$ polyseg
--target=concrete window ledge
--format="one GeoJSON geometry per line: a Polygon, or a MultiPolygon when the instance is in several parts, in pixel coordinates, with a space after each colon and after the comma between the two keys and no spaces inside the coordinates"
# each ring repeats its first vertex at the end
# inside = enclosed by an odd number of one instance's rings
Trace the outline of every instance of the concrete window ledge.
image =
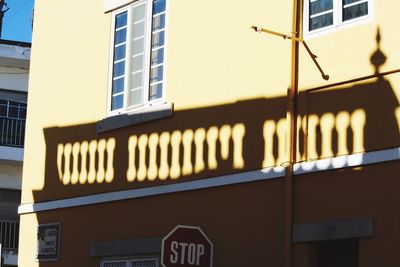
{"type": "Polygon", "coordinates": [[[355,218],[357,219],[352,219],[332,221],[322,223],[308,224],[298,224],[294,225],[293,232],[293,242],[295,243],[316,241],[335,240],[349,238],[373,237],[373,218],[355,218]]]}
{"type": "Polygon", "coordinates": [[[97,122],[96,129],[97,133],[99,134],[117,129],[134,125],[159,119],[170,117],[173,115],[173,103],[167,103],[158,106],[147,108],[137,112],[129,113],[122,114],[106,118],[97,122]]]}
{"type": "Polygon", "coordinates": [[[120,256],[133,255],[156,254],[160,254],[161,252],[162,238],[147,238],[145,239],[124,240],[97,242],[92,243],[90,249],[90,256],[95,257],[109,257],[120,256]]]}

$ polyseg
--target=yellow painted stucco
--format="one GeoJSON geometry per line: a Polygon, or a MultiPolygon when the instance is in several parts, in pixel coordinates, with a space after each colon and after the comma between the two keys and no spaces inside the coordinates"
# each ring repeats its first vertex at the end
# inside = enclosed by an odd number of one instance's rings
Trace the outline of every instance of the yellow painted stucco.
{"type": "MultiPolygon", "coordinates": [[[[175,110],[180,110],[232,103],[245,100],[260,98],[284,97],[290,84],[290,41],[272,35],[255,33],[249,26],[256,25],[291,35],[292,13],[291,1],[239,1],[233,4],[229,1],[198,1],[176,0],[168,2],[166,69],[166,100],[174,104],[175,110]]],[[[35,20],[30,79],[27,136],[28,144],[25,150],[25,159],[23,187],[38,191],[43,187],[45,148],[43,129],[50,127],[60,127],[96,122],[106,117],[107,107],[111,15],[103,11],[102,3],[73,1],[66,4],[61,1],[44,2],[39,0],[35,6],[35,20]]],[[[329,80],[325,81],[302,45],[300,45],[299,88],[301,92],[316,87],[372,75],[378,70],[383,72],[397,69],[400,56],[396,45],[399,39],[396,28],[391,20],[399,4],[391,0],[385,7],[374,0],[371,18],[356,25],[324,33],[312,38],[306,38],[307,43],[324,72],[329,75],[329,80]],[[381,66],[374,66],[371,59],[377,50],[386,58],[381,66]]],[[[384,79],[389,82],[398,103],[400,97],[398,75],[387,75],[384,79]]],[[[34,201],[29,190],[23,190],[22,203],[30,203],[34,201]]],[[[393,111],[395,116],[399,111],[393,111]]]]}
{"type": "MultiPolygon", "coordinates": [[[[254,1],[239,1],[235,3],[228,1],[178,1],[168,1],[168,11],[166,85],[167,101],[173,103],[176,110],[230,103],[242,100],[264,97],[284,96],[290,82],[290,41],[255,33],[250,27],[253,25],[268,26],[284,32],[291,32],[291,2],[282,3],[254,1]]],[[[73,1],[66,4],[60,0],[49,3],[40,0],[35,3],[35,21],[31,65],[27,140],[33,140],[25,150],[25,171],[24,188],[41,189],[43,185],[45,149],[43,134],[44,128],[79,124],[98,121],[106,117],[108,88],[107,89],[111,15],[102,11],[102,3],[73,1]]],[[[23,190],[22,203],[33,202],[30,190],[23,190]]]]}
{"type": "MultiPolygon", "coordinates": [[[[29,188],[33,190],[42,188],[45,169],[44,163],[45,157],[45,146],[43,134],[43,129],[47,127],[78,124],[97,120],[105,116],[106,112],[109,36],[109,31],[110,16],[102,13],[101,4],[93,5],[89,2],[75,2],[81,8],[75,8],[71,5],[64,5],[62,1],[53,1],[49,3],[45,1],[35,1],[35,24],[33,32],[31,63],[28,100],[30,104],[28,109],[26,139],[28,144],[25,148],[23,188],[29,188]]],[[[23,190],[22,203],[28,203],[33,202],[30,190],[23,190]]]]}
{"type": "MultiPolygon", "coordinates": [[[[378,48],[386,57],[386,61],[379,69],[380,72],[391,71],[399,68],[400,53],[396,45],[400,42],[400,37],[396,28],[398,1],[390,0],[383,4],[379,1],[372,1],[372,5],[371,18],[362,21],[354,24],[350,24],[342,28],[327,31],[313,37],[305,38],[310,49],[317,57],[317,59],[325,73],[330,76],[328,82],[323,79],[305,49],[301,46],[300,69],[300,89],[304,90],[319,86],[353,79],[374,74],[376,70],[371,61],[371,56],[375,53],[378,48]],[[379,41],[376,39],[379,33],[379,41]]],[[[397,97],[399,100],[399,90],[395,90],[397,97]]]]}
{"type": "MultiPolygon", "coordinates": [[[[177,0],[168,2],[166,69],[166,100],[174,104],[175,110],[180,110],[232,103],[249,99],[279,97],[284,97],[290,85],[290,41],[271,35],[257,33],[250,29],[252,24],[291,35],[292,11],[291,1],[280,2],[272,1],[240,1],[233,4],[229,1],[197,1],[177,0]]],[[[50,127],[60,127],[96,122],[106,117],[107,109],[110,33],[111,15],[103,12],[102,3],[79,3],[79,8],[75,8],[73,2],[66,5],[58,0],[47,3],[38,0],[35,7],[35,21],[30,78],[27,137],[28,144],[25,150],[25,159],[23,187],[37,190],[43,187],[45,148],[43,129],[50,127]]],[[[374,74],[378,67],[380,72],[396,70],[400,56],[396,46],[399,38],[390,16],[399,4],[393,0],[385,7],[375,1],[371,18],[358,24],[320,34],[306,39],[312,53],[316,55],[322,70],[329,75],[329,80],[325,81],[302,45],[300,45],[299,88],[301,92],[319,86],[328,85],[374,74]],[[382,65],[374,67],[371,58],[377,50],[386,57],[382,65]]],[[[389,75],[384,78],[391,84],[396,101],[400,100],[398,75],[389,75]]],[[[29,203],[34,201],[29,190],[23,190],[22,203],[29,203]]]]}
{"type": "Polygon", "coordinates": [[[39,266],[39,263],[35,261],[37,243],[36,245],[37,235],[37,230],[38,220],[36,214],[29,214],[20,216],[20,233],[19,231],[20,240],[22,240],[21,237],[23,237],[23,242],[19,242],[19,249],[18,266],[27,266],[34,267],[39,266]]]}
{"type": "MultiPolygon", "coordinates": [[[[175,112],[211,107],[218,112],[218,107],[246,101],[260,100],[266,103],[270,100],[285,104],[291,76],[291,41],[255,31],[249,28],[253,25],[292,35],[292,1],[254,0],[241,1],[221,0],[168,0],[166,52],[166,100],[174,105],[175,112]]],[[[308,139],[302,143],[305,152],[298,160],[312,160],[398,146],[400,118],[400,74],[392,74],[339,85],[309,94],[310,89],[376,74],[377,68],[371,61],[371,57],[379,51],[387,59],[379,68],[380,73],[400,69],[400,57],[397,13],[400,7],[400,2],[394,0],[382,1],[374,0],[372,18],[362,23],[320,35],[306,40],[322,69],[331,78],[325,81],[304,48],[300,44],[299,73],[299,92],[308,99],[299,98],[299,110],[307,109],[309,117],[302,114],[298,120],[308,139]],[[369,122],[377,123],[385,115],[391,118],[388,138],[378,138],[380,127],[364,129],[369,122]],[[378,106],[368,106],[370,100],[376,99],[382,86],[393,110],[386,111],[381,101],[378,106]],[[358,106],[356,94],[368,90],[367,99],[358,106]],[[342,109],[330,110],[336,101],[350,103],[342,109]],[[337,137],[336,145],[332,140],[337,137]]],[[[80,183],[79,177],[64,173],[56,150],[53,154],[54,166],[46,166],[46,147],[44,131],[49,128],[93,124],[107,117],[107,108],[111,21],[111,15],[103,12],[103,1],[86,1],[36,0],[29,87],[28,110],[21,204],[35,203],[34,192],[44,190],[46,171],[55,170],[53,179],[65,186],[90,184],[89,177],[80,183]]],[[[251,134],[241,121],[229,124],[186,127],[191,119],[184,116],[186,125],[165,134],[151,126],[147,133],[143,133],[145,126],[140,126],[125,136],[128,145],[124,147],[129,167],[122,178],[106,172],[99,184],[126,178],[127,182],[156,179],[158,167],[159,178],[170,176],[173,180],[185,175],[196,175],[207,169],[217,168],[215,141],[229,135],[227,142],[221,141],[221,159],[228,159],[230,138],[238,138],[231,142],[231,148],[237,146],[231,158],[233,170],[241,171],[244,166],[242,141],[244,134],[251,134]],[[183,165],[167,170],[155,165],[145,166],[145,152],[138,162],[143,167],[141,172],[135,169],[135,147],[131,149],[131,142],[138,142],[138,151],[157,150],[151,145],[160,141],[166,135],[174,147],[184,147],[188,152],[192,142],[201,139],[195,146],[203,148],[202,142],[209,144],[207,161],[201,155],[182,154],[183,165]],[[194,165],[190,163],[191,158],[199,159],[194,165]]],[[[275,113],[263,121],[257,129],[264,143],[258,145],[266,151],[260,161],[263,168],[279,165],[287,161],[287,121],[275,113]]],[[[19,266],[39,266],[34,260],[36,215],[21,215],[21,235],[25,237],[19,248],[19,266]]],[[[67,142],[53,145],[61,150],[61,159],[67,146],[69,150],[93,139],[67,142]]],[[[105,142],[103,151],[109,148],[108,143],[114,136],[99,137],[92,142],[105,142]]],[[[179,154],[173,156],[172,164],[178,165],[179,154]]],[[[211,111],[204,113],[210,117],[215,115],[211,111]]],[[[156,162],[155,155],[149,162],[156,162]]]]}
{"type": "Polygon", "coordinates": [[[229,1],[178,1],[169,1],[169,17],[167,67],[167,99],[173,101],[178,109],[204,106],[260,97],[266,97],[281,96],[285,94],[290,82],[290,42],[282,39],[255,33],[250,27],[253,25],[266,26],[285,32],[291,32],[291,1],[277,3],[257,1],[237,1],[233,3],[229,1]]]}

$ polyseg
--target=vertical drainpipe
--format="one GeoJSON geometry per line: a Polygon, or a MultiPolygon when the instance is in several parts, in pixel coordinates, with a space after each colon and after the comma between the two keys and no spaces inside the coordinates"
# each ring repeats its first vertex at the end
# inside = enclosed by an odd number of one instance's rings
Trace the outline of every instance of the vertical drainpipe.
{"type": "MultiPolygon", "coordinates": [[[[299,59],[299,43],[295,38],[291,38],[291,85],[288,91],[288,104],[287,119],[289,128],[288,143],[288,163],[286,168],[286,172],[284,194],[284,226],[283,233],[284,231],[283,239],[283,267],[292,267],[293,259],[292,233],[294,217],[294,192],[293,169],[294,163],[296,162],[297,142],[297,107],[298,85],[299,59]]],[[[292,36],[296,37],[300,37],[301,9],[301,0],[293,0],[293,7],[292,36]]]]}

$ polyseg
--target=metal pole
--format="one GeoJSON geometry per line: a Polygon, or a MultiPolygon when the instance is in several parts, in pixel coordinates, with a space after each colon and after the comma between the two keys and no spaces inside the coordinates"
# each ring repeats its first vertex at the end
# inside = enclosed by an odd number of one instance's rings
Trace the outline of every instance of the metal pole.
{"type": "Polygon", "coordinates": [[[5,4],[5,0],[0,0],[0,38],[1,40],[2,32],[2,27],[4,15],[9,9],[6,3],[5,4]],[[5,5],[6,9],[4,11],[3,8],[5,5]]]}
{"type": "Polygon", "coordinates": [[[284,236],[283,245],[283,267],[292,267],[293,261],[293,255],[292,236],[294,212],[294,191],[293,170],[293,166],[296,161],[297,143],[297,106],[299,62],[299,42],[295,39],[299,39],[300,27],[301,0],[293,0],[293,9],[292,34],[294,38],[291,38],[292,43],[291,50],[291,85],[288,91],[288,107],[287,118],[289,126],[288,154],[288,164],[286,168],[286,173],[284,199],[284,231],[283,238],[284,236]]]}
{"type": "Polygon", "coordinates": [[[268,29],[255,26],[251,26],[251,28],[257,32],[261,33],[262,32],[277,36],[282,37],[284,39],[289,39],[293,40],[293,39],[297,41],[298,42],[303,42],[305,41],[301,38],[297,38],[299,37],[283,34],[279,32],[273,31],[268,29]]]}
{"type": "Polygon", "coordinates": [[[2,243],[0,243],[0,266],[2,267],[3,266],[3,262],[2,247],[2,243]]]}
{"type": "Polygon", "coordinates": [[[6,12],[3,12],[4,1],[6,0],[0,0],[0,38],[1,40],[2,30],[2,26],[4,14],[6,12]]]}

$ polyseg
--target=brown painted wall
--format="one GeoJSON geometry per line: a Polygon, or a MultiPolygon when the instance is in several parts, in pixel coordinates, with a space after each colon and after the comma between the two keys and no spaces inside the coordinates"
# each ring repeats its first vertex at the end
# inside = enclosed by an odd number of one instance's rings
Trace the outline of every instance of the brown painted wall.
{"type": "MultiPolygon", "coordinates": [[[[399,176],[400,170],[400,161],[391,162],[369,165],[359,168],[322,172],[304,175],[296,177],[296,202],[295,206],[296,212],[295,217],[296,223],[319,223],[333,220],[370,217],[374,217],[374,233],[372,238],[360,238],[359,251],[360,266],[397,266],[400,262],[398,251],[400,247],[400,196],[399,192],[400,184],[399,176]]],[[[305,266],[310,252],[307,244],[295,245],[295,259],[298,263],[296,267],[305,266]]]]}
{"type": "MultiPolygon", "coordinates": [[[[266,181],[158,196],[38,213],[38,223],[62,222],[61,247],[61,258],[59,262],[41,262],[40,267],[53,266],[99,266],[99,258],[92,258],[88,255],[91,242],[159,237],[164,236],[178,224],[200,226],[214,244],[214,266],[281,266],[282,249],[283,179],[275,179],[266,181]]],[[[395,266],[400,262],[397,253],[400,241],[400,212],[398,208],[400,201],[398,173],[400,173],[399,161],[364,166],[363,168],[335,170],[296,176],[296,184],[295,223],[320,223],[334,220],[370,217],[374,217],[374,230],[373,237],[360,239],[359,247],[360,255],[360,266],[395,266]]],[[[312,243],[294,244],[294,267],[307,267],[312,257],[312,243]]]]}
{"type": "Polygon", "coordinates": [[[178,224],[200,226],[214,244],[214,266],[259,266],[262,258],[272,266],[281,266],[282,206],[282,180],[272,180],[260,182],[160,196],[89,206],[38,213],[38,223],[62,222],[61,241],[61,258],[59,262],[41,262],[39,267],[54,266],[86,266],[99,267],[99,259],[89,257],[89,250],[91,242],[142,238],[163,237],[178,224]]]}

